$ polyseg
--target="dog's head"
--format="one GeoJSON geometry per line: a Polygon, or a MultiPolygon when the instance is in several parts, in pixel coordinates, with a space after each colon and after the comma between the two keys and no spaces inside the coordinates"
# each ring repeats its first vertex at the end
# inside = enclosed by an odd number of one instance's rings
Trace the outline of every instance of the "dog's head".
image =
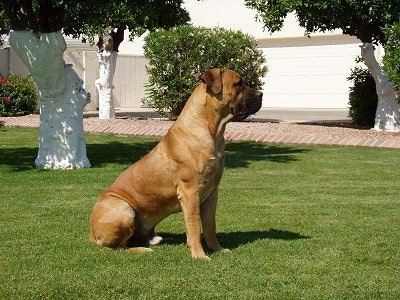
{"type": "Polygon", "coordinates": [[[207,85],[207,93],[213,96],[213,98],[218,100],[220,106],[227,108],[229,113],[236,119],[243,120],[252,114],[254,114],[260,110],[262,103],[262,92],[246,86],[243,79],[235,72],[229,69],[212,69],[203,73],[201,77],[202,82],[207,85]]]}

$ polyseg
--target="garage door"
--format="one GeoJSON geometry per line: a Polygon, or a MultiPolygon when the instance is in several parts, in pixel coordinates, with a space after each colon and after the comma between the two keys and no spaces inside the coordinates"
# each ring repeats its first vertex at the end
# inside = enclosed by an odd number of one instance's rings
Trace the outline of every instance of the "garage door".
{"type": "Polygon", "coordinates": [[[264,80],[263,90],[264,94],[263,107],[271,107],[320,108],[347,108],[350,82],[346,80],[350,73],[350,69],[355,67],[355,58],[360,54],[359,41],[352,37],[341,35],[325,36],[275,39],[265,39],[258,42],[267,60],[269,71],[264,80]]]}

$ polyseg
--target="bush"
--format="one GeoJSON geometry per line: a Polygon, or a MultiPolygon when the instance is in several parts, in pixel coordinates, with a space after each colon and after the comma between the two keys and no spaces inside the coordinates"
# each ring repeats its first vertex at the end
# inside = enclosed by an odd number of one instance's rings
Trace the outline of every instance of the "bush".
{"type": "Polygon", "coordinates": [[[207,69],[223,67],[233,69],[243,77],[247,85],[260,90],[262,83],[261,79],[267,72],[267,68],[264,64],[265,60],[254,39],[239,31],[234,31],[221,28],[208,29],[203,27],[181,26],[166,30],[160,29],[149,34],[145,39],[144,53],[148,61],[147,71],[149,75],[149,82],[146,87],[147,97],[142,100],[144,104],[156,110],[165,116],[174,118],[179,115],[190,95],[199,82],[199,76],[207,69]]]}
{"type": "Polygon", "coordinates": [[[37,112],[37,108],[38,98],[37,93],[34,82],[29,78],[24,78],[18,75],[14,75],[4,76],[0,75],[0,116],[18,116],[30,114],[37,112]]]}
{"type": "Polygon", "coordinates": [[[349,115],[353,122],[357,125],[364,126],[373,127],[375,123],[375,116],[377,107],[378,99],[376,91],[376,85],[374,80],[369,70],[358,67],[358,66],[351,70],[351,75],[346,79],[353,82],[353,87],[350,88],[349,101],[350,108],[349,109],[349,115]]]}
{"type": "MultiPolygon", "coordinates": [[[[386,29],[386,34],[388,37],[388,41],[385,47],[385,55],[383,59],[384,70],[390,79],[394,84],[397,90],[400,90],[400,23],[399,23],[387,28],[386,29]]],[[[397,100],[400,101],[400,96],[397,100]]]]}

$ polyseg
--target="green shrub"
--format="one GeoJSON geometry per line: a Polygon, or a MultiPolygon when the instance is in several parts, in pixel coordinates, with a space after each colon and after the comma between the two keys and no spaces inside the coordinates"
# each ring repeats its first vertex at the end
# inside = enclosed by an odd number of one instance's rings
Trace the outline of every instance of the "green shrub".
{"type": "Polygon", "coordinates": [[[37,112],[37,107],[38,99],[37,92],[35,86],[32,80],[28,77],[24,78],[18,75],[12,75],[4,76],[0,75],[0,116],[18,116],[30,114],[37,112]]]}
{"type": "Polygon", "coordinates": [[[174,118],[179,115],[186,102],[199,81],[199,76],[207,69],[223,67],[233,69],[243,77],[247,85],[259,89],[263,84],[261,80],[267,71],[265,60],[254,39],[239,31],[234,31],[221,28],[208,29],[203,27],[181,26],[166,30],[160,29],[149,34],[145,39],[144,53],[148,61],[147,71],[149,75],[149,81],[146,87],[147,97],[142,100],[144,104],[156,110],[165,116],[174,118]]]}
{"type": "MultiPolygon", "coordinates": [[[[383,59],[384,70],[390,79],[394,84],[397,90],[400,90],[400,23],[399,23],[387,28],[386,29],[386,34],[388,37],[388,41],[385,47],[385,55],[383,59]]],[[[400,96],[397,100],[400,101],[400,96]]]]}
{"type": "Polygon", "coordinates": [[[374,80],[369,70],[362,68],[358,66],[351,70],[351,75],[346,79],[353,82],[353,85],[350,89],[349,100],[350,109],[349,107],[349,115],[353,122],[357,125],[364,126],[373,127],[375,122],[375,116],[377,107],[378,99],[376,91],[376,85],[374,80]]]}

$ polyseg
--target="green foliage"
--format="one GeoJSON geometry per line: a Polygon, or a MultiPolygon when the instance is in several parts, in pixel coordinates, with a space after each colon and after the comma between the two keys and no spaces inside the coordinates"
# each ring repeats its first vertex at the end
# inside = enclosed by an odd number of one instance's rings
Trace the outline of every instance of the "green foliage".
{"type": "Polygon", "coordinates": [[[5,37],[6,34],[8,34],[9,28],[8,19],[5,15],[5,13],[0,4],[0,46],[4,45],[3,44],[3,41],[5,37]]]}
{"type": "Polygon", "coordinates": [[[87,1],[75,1],[77,2],[74,8],[66,7],[69,22],[64,28],[64,32],[85,41],[89,40],[92,44],[97,35],[102,35],[105,28],[109,26],[113,28],[128,29],[130,39],[141,35],[147,30],[153,30],[156,28],[167,28],[186,23],[190,20],[189,14],[182,6],[183,0],[174,1],[156,0],[150,1],[146,0],[130,1],[107,1],[99,3],[97,0],[89,0],[87,1]],[[80,27],[82,30],[75,30],[80,27]],[[101,14],[102,18],[98,17],[101,14]]]}
{"type": "Polygon", "coordinates": [[[246,6],[258,10],[258,17],[270,31],[275,31],[281,29],[284,20],[287,15],[292,12],[296,14],[299,24],[306,29],[306,34],[319,31],[328,31],[340,29],[346,34],[358,37],[362,42],[373,42],[385,44],[387,39],[382,29],[387,25],[398,22],[398,11],[400,11],[400,1],[396,0],[365,0],[361,1],[347,0],[340,1],[336,0],[305,0],[301,1],[297,0],[245,0],[246,6]]]}
{"type": "Polygon", "coordinates": [[[166,30],[158,30],[151,33],[145,38],[144,52],[148,62],[147,71],[149,75],[149,82],[147,86],[148,97],[142,100],[148,106],[155,109],[161,113],[170,117],[175,117],[179,114],[190,95],[199,82],[199,76],[207,69],[222,67],[233,69],[245,79],[246,84],[254,88],[260,89],[262,85],[262,78],[266,73],[265,59],[253,38],[239,31],[234,31],[221,28],[208,29],[203,27],[182,26],[166,30]]]}
{"type": "Polygon", "coordinates": [[[34,0],[18,1],[0,0],[0,21],[0,33],[8,33],[10,27],[15,30],[27,29],[37,32],[51,32],[63,29],[63,33],[87,41],[94,42],[96,35],[102,35],[104,29],[110,26],[114,28],[128,29],[132,38],[140,35],[147,30],[152,30],[156,28],[166,28],[180,24],[184,24],[190,20],[188,12],[182,6],[183,0],[167,1],[163,0],[107,1],[88,0],[84,1],[78,0],[34,0]]]}
{"type": "Polygon", "coordinates": [[[354,123],[357,125],[364,126],[373,127],[375,123],[375,116],[377,107],[378,99],[376,91],[376,85],[374,79],[368,69],[365,69],[358,66],[351,70],[351,74],[347,79],[353,82],[353,86],[350,88],[349,99],[349,115],[354,123]]]}
{"type": "MultiPolygon", "coordinates": [[[[394,25],[387,28],[386,32],[388,36],[388,42],[385,48],[385,55],[383,59],[384,69],[386,73],[394,84],[397,90],[400,90],[400,22],[394,25]]],[[[397,100],[400,101],[400,98],[397,100]]]]}
{"type": "Polygon", "coordinates": [[[1,75],[0,76],[0,116],[18,116],[30,114],[35,113],[37,109],[38,98],[37,93],[35,86],[33,82],[30,78],[24,78],[18,75],[10,75],[6,77],[1,75]]]}

